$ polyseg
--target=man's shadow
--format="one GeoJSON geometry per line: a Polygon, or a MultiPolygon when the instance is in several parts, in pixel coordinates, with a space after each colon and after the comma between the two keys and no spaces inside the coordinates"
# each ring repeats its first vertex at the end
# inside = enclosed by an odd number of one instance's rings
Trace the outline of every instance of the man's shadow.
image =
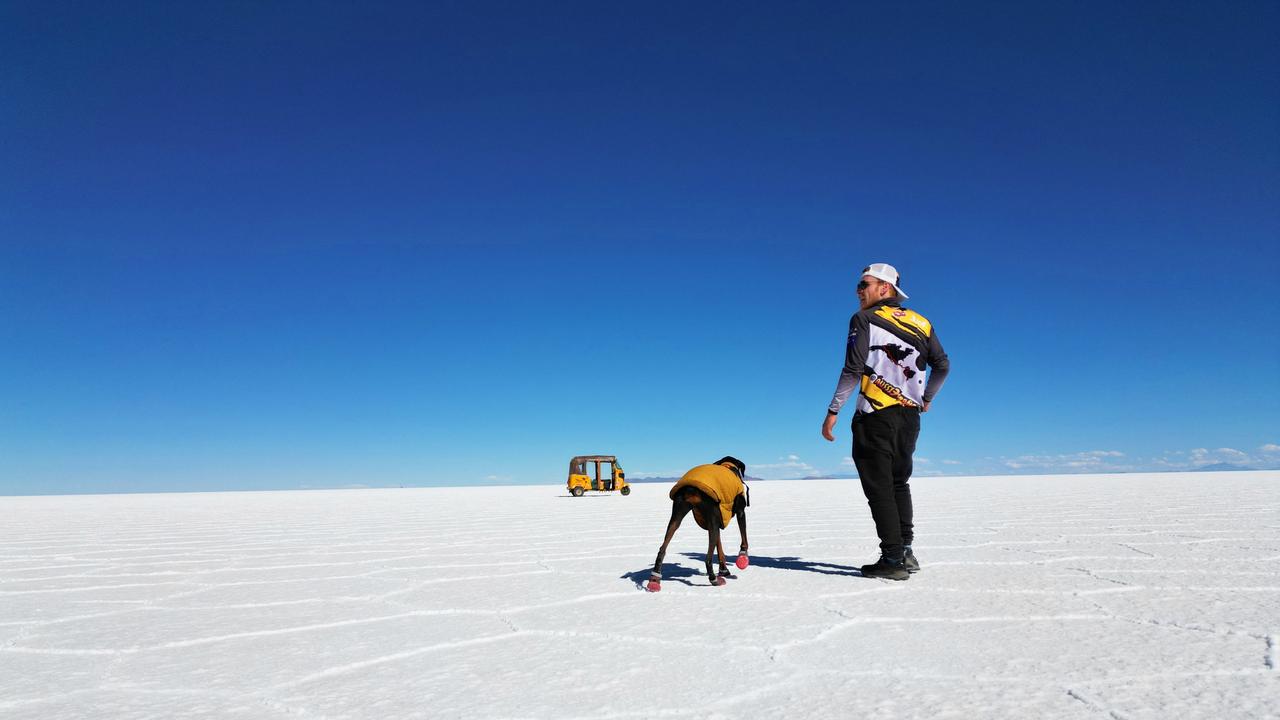
{"type": "MultiPolygon", "coordinates": [[[[863,577],[860,568],[829,563],[802,560],[796,557],[772,557],[751,555],[749,568],[758,567],[810,572],[829,575],[856,577],[863,577]]],[[[683,556],[699,563],[699,570],[675,564],[663,563],[663,581],[675,581],[691,586],[707,584],[705,571],[700,568],[705,559],[705,554],[686,552],[683,556]]],[[[638,587],[643,588],[651,575],[652,567],[624,574],[621,578],[632,581],[638,587]]],[[[735,573],[728,575],[730,579],[738,577],[735,573]]],[[[743,572],[732,566],[731,571],[743,572]]]]}

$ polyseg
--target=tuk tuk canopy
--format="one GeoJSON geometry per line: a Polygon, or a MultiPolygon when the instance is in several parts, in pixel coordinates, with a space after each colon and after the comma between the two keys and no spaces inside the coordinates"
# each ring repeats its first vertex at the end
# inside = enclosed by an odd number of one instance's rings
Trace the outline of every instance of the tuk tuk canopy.
{"type": "Polygon", "coordinates": [[[586,464],[589,462],[608,462],[618,467],[616,456],[598,455],[585,455],[583,456],[576,456],[571,459],[569,469],[569,474],[579,474],[586,475],[586,464]]]}

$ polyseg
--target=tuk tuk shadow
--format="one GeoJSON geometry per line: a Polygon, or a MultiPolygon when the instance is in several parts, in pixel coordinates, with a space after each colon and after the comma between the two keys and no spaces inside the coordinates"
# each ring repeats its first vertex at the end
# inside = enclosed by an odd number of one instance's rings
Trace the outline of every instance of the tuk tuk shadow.
{"type": "MultiPolygon", "coordinates": [[[[676,582],[691,586],[711,585],[707,582],[705,573],[697,570],[678,565],[664,564],[662,582],[676,582]],[[701,580],[701,582],[697,582],[689,578],[701,580]]],[[[640,570],[624,574],[619,578],[632,581],[638,589],[643,589],[652,574],[652,566],[640,570]]]]}
{"type": "MultiPolygon", "coordinates": [[[[860,568],[829,563],[809,561],[803,560],[797,557],[774,557],[750,555],[748,570],[752,567],[758,567],[797,571],[803,571],[829,575],[863,577],[860,568]]],[[[705,557],[703,554],[685,553],[686,556],[701,561],[705,557]]]]}

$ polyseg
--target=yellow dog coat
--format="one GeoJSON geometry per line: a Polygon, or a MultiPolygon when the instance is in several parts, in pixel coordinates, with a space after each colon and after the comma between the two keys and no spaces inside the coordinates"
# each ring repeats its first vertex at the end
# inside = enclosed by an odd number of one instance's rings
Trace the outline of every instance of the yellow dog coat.
{"type": "MultiPolygon", "coordinates": [[[[732,517],[734,500],[744,492],[744,484],[735,472],[722,465],[707,464],[692,468],[678,481],[669,493],[669,497],[674,500],[684,488],[692,486],[719,502],[720,516],[719,528],[723,529],[727,527],[732,517]]],[[[707,520],[696,506],[693,511],[696,523],[703,529],[708,529],[707,520]]]]}

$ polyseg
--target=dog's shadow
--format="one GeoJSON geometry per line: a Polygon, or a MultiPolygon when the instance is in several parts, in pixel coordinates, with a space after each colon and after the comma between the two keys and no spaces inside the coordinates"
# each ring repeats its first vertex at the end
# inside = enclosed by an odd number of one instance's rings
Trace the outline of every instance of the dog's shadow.
{"type": "MultiPolygon", "coordinates": [[[[795,557],[776,557],[749,555],[750,567],[757,567],[810,572],[831,575],[863,577],[860,568],[821,562],[808,561],[795,557]]],[[[701,560],[706,556],[693,553],[686,553],[686,556],[694,559],[701,560]]]]}
{"type": "MultiPolygon", "coordinates": [[[[704,585],[710,586],[704,572],[683,566],[664,563],[662,571],[662,582],[672,581],[691,586],[704,585]]],[[[643,589],[652,574],[652,566],[646,568],[622,575],[621,579],[631,580],[639,588],[643,589]]]]}

